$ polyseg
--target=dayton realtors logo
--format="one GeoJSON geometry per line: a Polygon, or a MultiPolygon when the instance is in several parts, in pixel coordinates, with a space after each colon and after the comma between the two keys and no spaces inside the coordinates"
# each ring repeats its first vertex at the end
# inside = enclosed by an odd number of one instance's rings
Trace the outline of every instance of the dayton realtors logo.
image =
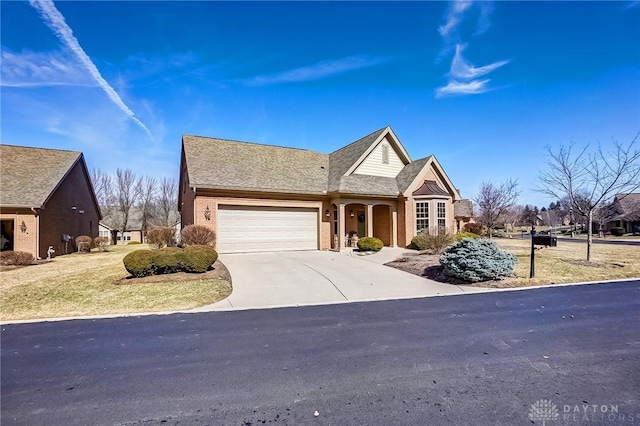
{"type": "Polygon", "coordinates": [[[593,422],[598,424],[607,423],[634,423],[640,420],[640,413],[635,413],[623,414],[619,412],[619,406],[616,404],[603,405],[582,403],[572,405],[566,404],[561,407],[562,411],[550,400],[544,399],[540,399],[530,406],[528,418],[533,421],[541,421],[543,426],[552,421],[560,420],[565,424],[569,422],[574,422],[582,424],[593,422]]]}

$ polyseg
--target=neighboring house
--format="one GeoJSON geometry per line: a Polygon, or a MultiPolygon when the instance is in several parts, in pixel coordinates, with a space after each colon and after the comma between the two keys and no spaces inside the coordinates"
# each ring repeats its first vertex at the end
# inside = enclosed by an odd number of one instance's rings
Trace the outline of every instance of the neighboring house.
{"type": "Polygon", "coordinates": [[[473,204],[471,200],[467,199],[463,199],[454,201],[454,217],[456,221],[456,232],[464,232],[464,224],[471,223],[475,222],[474,218],[473,209],[473,204]]]}
{"type": "Polygon", "coordinates": [[[434,155],[413,161],[389,126],[360,139],[330,154],[323,154],[307,150],[187,135],[183,135],[178,203],[183,227],[192,224],[206,225],[216,231],[216,248],[223,253],[236,252],[325,249],[341,249],[347,245],[349,233],[380,238],[387,246],[407,246],[419,230],[439,227],[458,228],[453,204],[461,197],[434,155]]]}
{"type": "Polygon", "coordinates": [[[100,223],[100,236],[104,236],[110,238],[110,244],[122,245],[127,244],[132,241],[141,243],[143,242],[142,221],[142,215],[140,209],[136,207],[132,207],[130,212],[126,228],[123,233],[120,230],[119,220],[120,214],[116,211],[114,207],[103,207],[104,216],[100,223]]]}
{"type": "Polygon", "coordinates": [[[2,235],[9,243],[9,249],[30,252],[37,258],[45,258],[49,247],[52,246],[56,256],[76,251],[75,237],[83,234],[95,238],[98,234],[98,224],[101,216],[82,152],[6,145],[0,145],[0,214],[2,235]]]}
{"type": "Polygon", "coordinates": [[[623,227],[627,233],[640,233],[640,193],[629,193],[627,194],[616,194],[613,202],[609,208],[608,215],[608,220],[605,226],[605,232],[609,232],[614,227],[623,227]]]}

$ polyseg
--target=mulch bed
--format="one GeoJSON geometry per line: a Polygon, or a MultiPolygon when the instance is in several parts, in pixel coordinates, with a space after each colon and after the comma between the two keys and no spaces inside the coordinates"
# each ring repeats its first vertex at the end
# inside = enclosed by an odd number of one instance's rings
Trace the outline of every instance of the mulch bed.
{"type": "Polygon", "coordinates": [[[213,279],[219,279],[231,282],[231,276],[228,270],[224,264],[218,260],[213,265],[212,269],[204,273],[191,273],[181,272],[170,274],[155,275],[139,278],[135,278],[131,276],[121,279],[115,282],[116,285],[127,285],[147,283],[159,283],[166,282],[187,281],[213,279]]]}

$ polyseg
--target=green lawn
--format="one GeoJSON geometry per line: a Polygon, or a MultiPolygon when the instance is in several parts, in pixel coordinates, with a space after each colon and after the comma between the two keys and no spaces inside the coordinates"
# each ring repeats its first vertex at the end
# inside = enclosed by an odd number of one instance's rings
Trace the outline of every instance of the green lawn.
{"type": "Polygon", "coordinates": [[[190,276],[188,280],[176,277],[174,281],[168,276],[161,277],[166,281],[156,282],[134,282],[118,285],[128,274],[121,261],[125,255],[134,250],[147,247],[143,245],[130,246],[113,246],[105,253],[94,251],[88,254],[74,254],[57,257],[51,261],[25,267],[0,271],[0,319],[4,321],[10,320],[134,313],[186,310],[214,303],[227,297],[231,292],[231,283],[211,273],[190,276]]]}

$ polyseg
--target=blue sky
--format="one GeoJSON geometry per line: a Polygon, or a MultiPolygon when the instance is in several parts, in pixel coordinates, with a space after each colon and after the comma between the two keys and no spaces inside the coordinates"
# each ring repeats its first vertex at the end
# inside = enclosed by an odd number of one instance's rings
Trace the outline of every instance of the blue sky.
{"type": "Polygon", "coordinates": [[[464,2],[160,2],[2,1],[1,7],[1,143],[84,151],[88,165],[112,173],[120,166],[144,175],[178,177],[181,134],[191,134],[310,149],[328,153],[389,124],[414,160],[434,153],[464,197],[474,197],[481,182],[517,178],[523,191],[520,203],[545,205],[552,201],[531,190],[545,161],[545,146],[554,147],[572,142],[609,145],[614,140],[629,142],[640,129],[640,2],[464,2]]]}

